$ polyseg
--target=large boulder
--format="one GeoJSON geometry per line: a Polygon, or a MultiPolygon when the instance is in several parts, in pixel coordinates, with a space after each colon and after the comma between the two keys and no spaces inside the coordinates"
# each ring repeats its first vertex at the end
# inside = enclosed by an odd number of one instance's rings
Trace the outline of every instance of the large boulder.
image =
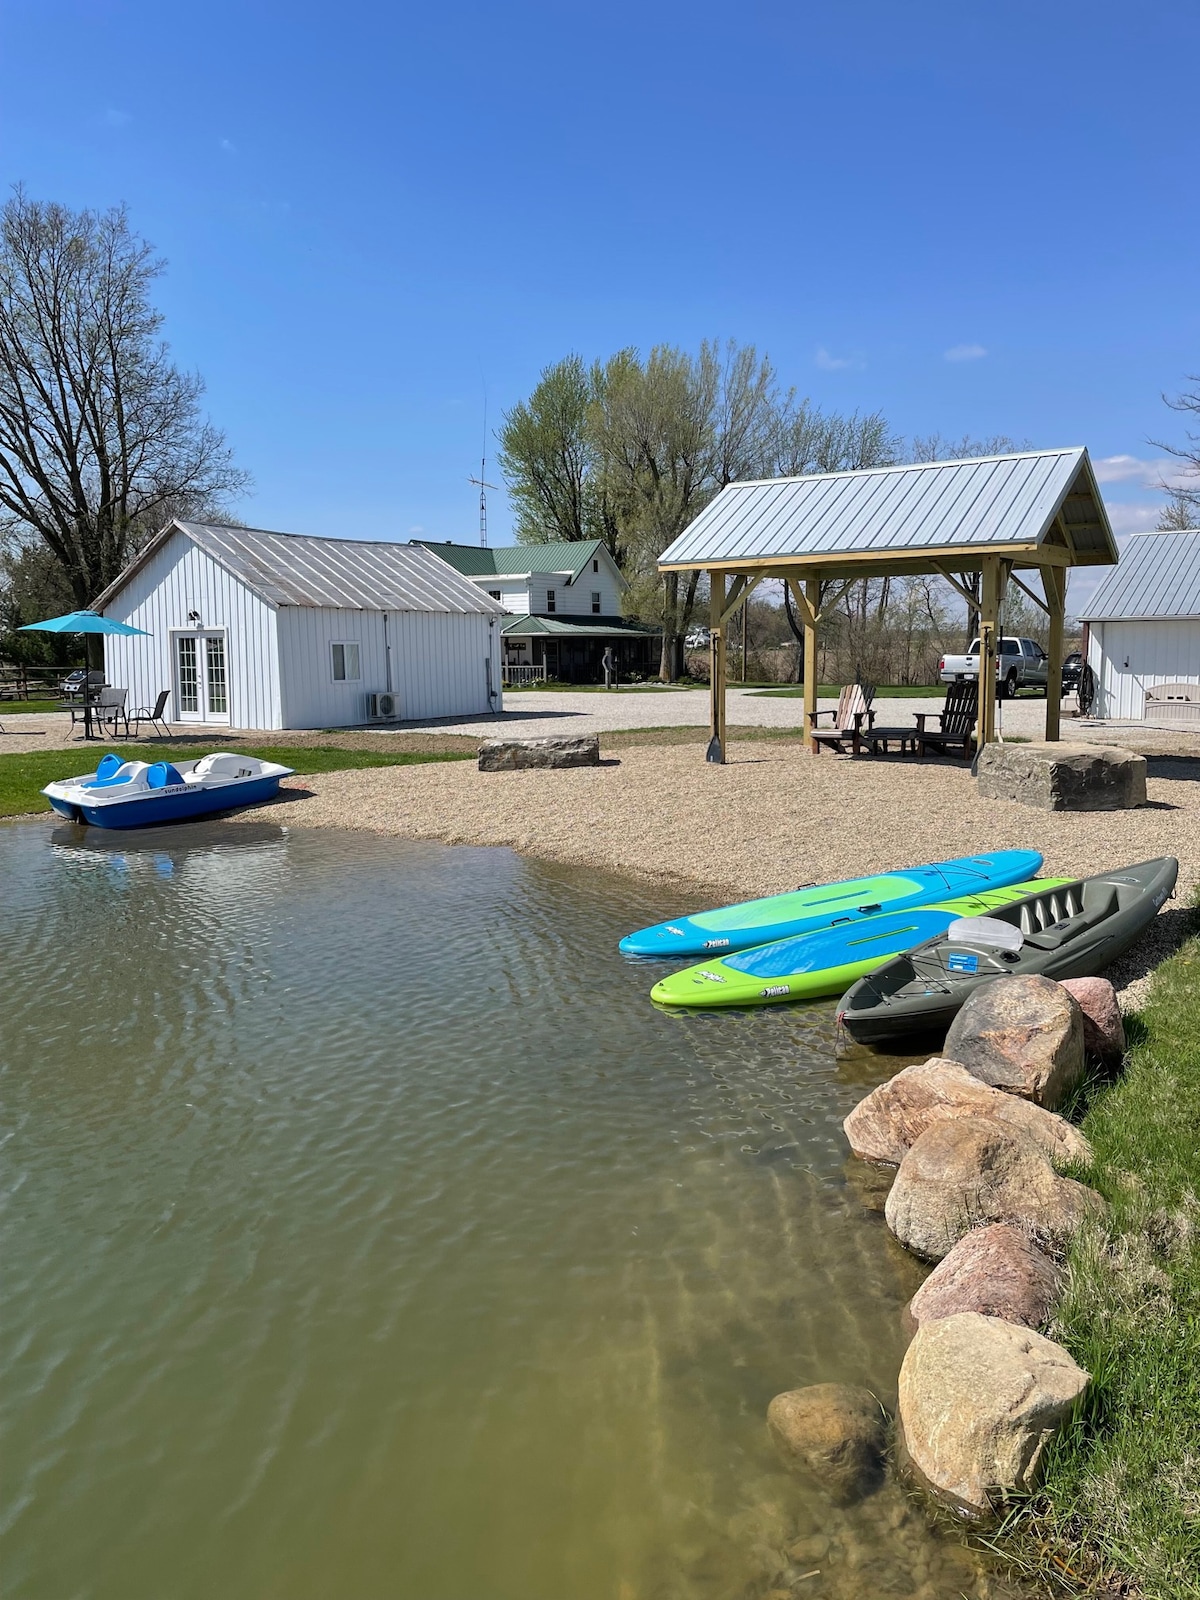
{"type": "Polygon", "coordinates": [[[1098,976],[1059,980],[1062,987],[1073,996],[1082,1011],[1085,1050],[1109,1066],[1119,1064],[1127,1048],[1122,1016],[1115,989],[1111,982],[1098,976]]]}
{"type": "Polygon", "coordinates": [[[1146,757],[1119,747],[1051,742],[1023,744],[987,744],[979,753],[975,766],[981,798],[1013,801],[1047,810],[1097,811],[1131,808],[1147,804],[1146,757]]]}
{"type": "Polygon", "coordinates": [[[902,1244],[923,1258],[940,1262],[971,1229],[995,1222],[1012,1223],[1030,1236],[1062,1243],[1074,1236],[1089,1213],[1103,1209],[1104,1202],[1094,1191],[1055,1172],[1043,1148],[1025,1133],[994,1119],[982,1117],[935,1122],[915,1141],[901,1163],[884,1208],[888,1225],[902,1244]]]}
{"type": "Polygon", "coordinates": [[[901,1453],[921,1481],[956,1508],[978,1516],[987,1515],[997,1494],[1028,1491],[1037,1484],[1046,1446],[1085,1392],[1090,1378],[1060,1346],[1027,1328],[969,1311],[922,1325],[906,1353],[898,1382],[901,1453]]]}
{"type": "Polygon", "coordinates": [[[917,1138],[935,1122],[983,1115],[1005,1123],[1033,1138],[1057,1166],[1091,1163],[1092,1150],[1084,1135],[1064,1119],[1028,1101],[985,1084],[956,1060],[937,1058],[904,1069],[863,1099],[844,1120],[843,1127],[854,1154],[867,1161],[898,1165],[917,1138]]]}
{"type": "Polygon", "coordinates": [[[865,1388],[826,1382],[777,1395],[769,1404],[767,1417],[769,1430],[786,1463],[806,1471],[840,1504],[848,1504],[872,1492],[882,1480],[887,1440],[885,1416],[877,1399],[865,1388]]]}
{"type": "Polygon", "coordinates": [[[478,748],[478,770],[487,772],[506,771],[534,768],[564,768],[600,765],[599,737],[550,737],[483,741],[478,748]]]}
{"type": "Polygon", "coordinates": [[[949,1029],[944,1046],[944,1056],[959,1062],[980,1081],[1054,1111],[1083,1078],[1085,1063],[1083,1014],[1077,1002],[1062,985],[1042,976],[1016,975],[990,980],[972,991],[949,1029]]]}
{"type": "Polygon", "coordinates": [[[1019,1229],[1003,1222],[975,1229],[962,1237],[934,1270],[906,1307],[906,1321],[911,1328],[969,1311],[1035,1329],[1047,1325],[1062,1291],[1062,1274],[1058,1266],[1019,1229]]]}

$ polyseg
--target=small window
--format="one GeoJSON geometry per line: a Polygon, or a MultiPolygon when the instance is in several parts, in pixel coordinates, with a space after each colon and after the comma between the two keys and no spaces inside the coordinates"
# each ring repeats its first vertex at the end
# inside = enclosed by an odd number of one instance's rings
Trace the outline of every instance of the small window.
{"type": "Polygon", "coordinates": [[[598,574],[599,570],[599,562],[597,557],[593,562],[592,566],[593,572],[598,574]]]}
{"type": "Polygon", "coordinates": [[[493,589],[488,591],[490,597],[497,601],[500,601],[502,597],[502,591],[498,589],[493,589]]]}
{"type": "Polygon", "coordinates": [[[332,668],[332,677],[335,682],[361,680],[360,660],[360,645],[356,642],[333,642],[331,646],[332,668]]]}
{"type": "Polygon", "coordinates": [[[556,591],[548,588],[546,598],[546,609],[548,613],[554,613],[556,610],[556,591]]]}
{"type": "Polygon", "coordinates": [[[597,591],[591,591],[591,609],[592,613],[598,615],[601,611],[601,592],[597,591]]]}

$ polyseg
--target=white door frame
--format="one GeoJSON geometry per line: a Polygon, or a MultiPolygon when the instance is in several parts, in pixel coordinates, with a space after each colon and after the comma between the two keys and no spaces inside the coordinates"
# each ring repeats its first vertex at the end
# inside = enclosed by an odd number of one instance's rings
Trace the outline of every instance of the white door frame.
{"type": "Polygon", "coordinates": [[[223,628],[190,628],[170,630],[172,694],[175,714],[173,720],[182,723],[198,723],[228,726],[230,722],[229,656],[227,630],[223,628]],[[193,695],[186,695],[182,682],[183,661],[181,651],[183,641],[191,642],[195,682],[193,695]],[[185,698],[193,701],[193,709],[185,709],[185,698]],[[219,643],[219,649],[214,650],[211,643],[219,643]]]}

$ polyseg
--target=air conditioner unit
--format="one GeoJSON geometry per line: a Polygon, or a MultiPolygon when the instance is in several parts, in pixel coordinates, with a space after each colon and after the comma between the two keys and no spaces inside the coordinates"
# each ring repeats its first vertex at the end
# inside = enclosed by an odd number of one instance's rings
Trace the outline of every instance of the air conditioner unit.
{"type": "Polygon", "coordinates": [[[394,720],[400,716],[399,696],[393,692],[367,693],[367,721],[394,720]]]}

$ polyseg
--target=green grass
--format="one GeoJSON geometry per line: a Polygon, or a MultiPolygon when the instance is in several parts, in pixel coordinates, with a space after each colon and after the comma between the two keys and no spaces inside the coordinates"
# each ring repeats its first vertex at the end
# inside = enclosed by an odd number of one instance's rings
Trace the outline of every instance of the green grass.
{"type": "MultiPolygon", "coordinates": [[[[163,744],[95,745],[89,754],[77,749],[40,751],[27,754],[0,755],[0,817],[42,812],[52,809],[40,790],[47,782],[75,775],[111,748],[127,760],[193,759],[198,753],[194,746],[163,744]]],[[[238,742],[238,752],[290,766],[299,774],[306,774],[386,766],[396,766],[473,758],[474,750],[455,752],[382,751],[305,745],[244,745],[238,742]]]]}
{"type": "Polygon", "coordinates": [[[621,683],[612,689],[606,689],[603,684],[580,684],[557,680],[508,686],[503,691],[505,695],[528,692],[552,692],[585,693],[594,692],[603,694],[626,693],[668,692],[708,686],[685,678],[672,683],[664,683],[651,680],[640,684],[621,683]]]}
{"type": "Polygon", "coordinates": [[[16,701],[0,701],[0,722],[11,715],[30,714],[50,714],[58,709],[60,702],[52,699],[31,699],[16,701]]]}
{"type": "MultiPolygon", "coordinates": [[[[874,692],[877,699],[924,699],[945,697],[945,685],[930,686],[886,685],[877,687],[874,692]]],[[[804,685],[791,685],[784,687],[755,691],[753,697],[802,698],[804,694],[804,685]]],[[[840,694],[842,685],[818,685],[818,698],[836,700],[840,694]]]]}
{"type": "Polygon", "coordinates": [[[1095,1150],[1095,1166],[1086,1179],[1111,1202],[1109,1221],[1080,1238],[1069,1255],[1069,1285],[1054,1335],[1093,1377],[1084,1415],[1051,1450],[1043,1494],[1014,1512],[1006,1528],[1018,1538],[1000,1543],[1027,1552],[1030,1571],[1076,1574],[1086,1592],[1144,1595],[1159,1600],[1200,1600],[1200,938],[1194,937],[1155,974],[1144,1010],[1130,1021],[1131,1055],[1119,1081],[1094,1086],[1082,1125],[1095,1150]]]}

